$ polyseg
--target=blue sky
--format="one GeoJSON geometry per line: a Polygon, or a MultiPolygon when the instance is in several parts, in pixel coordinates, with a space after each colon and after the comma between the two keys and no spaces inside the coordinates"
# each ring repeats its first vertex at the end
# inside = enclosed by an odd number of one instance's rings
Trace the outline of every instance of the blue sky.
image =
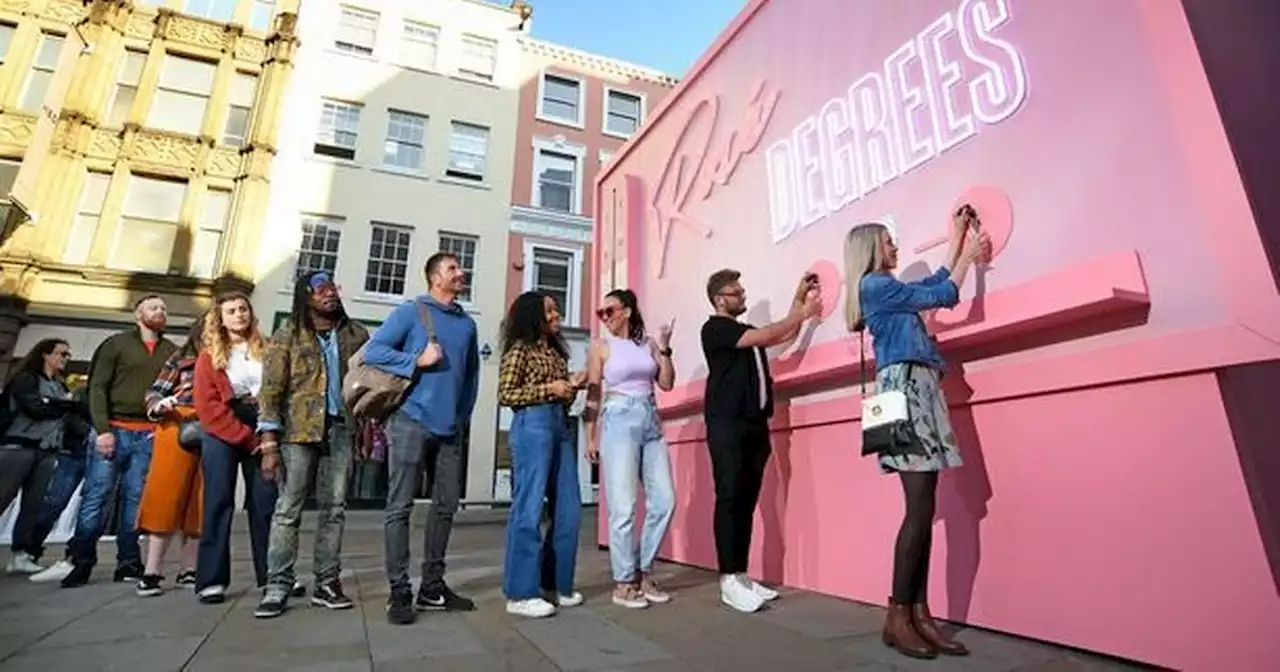
{"type": "Polygon", "coordinates": [[[540,39],[651,67],[675,76],[682,76],[744,5],[746,0],[531,0],[534,9],[532,35],[540,39]]]}

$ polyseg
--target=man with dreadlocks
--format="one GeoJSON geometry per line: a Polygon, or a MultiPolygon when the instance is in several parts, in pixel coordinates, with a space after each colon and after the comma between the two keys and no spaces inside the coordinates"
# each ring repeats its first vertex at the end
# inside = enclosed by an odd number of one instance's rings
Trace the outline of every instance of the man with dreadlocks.
{"type": "Polygon", "coordinates": [[[344,594],[340,580],[340,553],[344,530],[347,488],[352,467],[356,424],[342,400],[342,382],[350,358],[370,337],[365,327],[347,317],[331,273],[322,270],[306,273],[296,281],[291,316],[272,334],[265,353],[258,428],[264,478],[282,481],[270,531],[268,558],[268,584],[254,615],[262,619],[281,615],[294,588],[302,507],[308,495],[308,482],[315,478],[314,494],[319,518],[315,540],[313,604],[331,609],[350,609],[354,603],[344,594]]]}

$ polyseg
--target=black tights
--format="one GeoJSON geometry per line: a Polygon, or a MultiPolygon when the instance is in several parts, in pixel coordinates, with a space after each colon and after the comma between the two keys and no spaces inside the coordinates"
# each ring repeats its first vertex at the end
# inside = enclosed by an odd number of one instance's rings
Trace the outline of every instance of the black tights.
{"type": "Polygon", "coordinates": [[[906,505],[904,518],[896,540],[892,585],[892,602],[900,606],[926,602],[927,582],[931,552],[933,520],[936,507],[937,472],[899,472],[904,491],[906,505]]]}

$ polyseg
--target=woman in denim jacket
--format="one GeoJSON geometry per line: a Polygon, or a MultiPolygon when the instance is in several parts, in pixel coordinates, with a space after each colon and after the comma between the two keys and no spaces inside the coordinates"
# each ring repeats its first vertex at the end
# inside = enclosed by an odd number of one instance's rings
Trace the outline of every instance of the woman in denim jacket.
{"type": "Polygon", "coordinates": [[[927,606],[927,584],[938,472],[962,464],[940,383],[945,364],[919,313],[959,304],[959,290],[974,260],[988,247],[986,234],[977,233],[975,216],[967,206],[956,213],[947,264],[923,280],[903,282],[891,273],[897,267],[898,249],[887,226],[877,223],[860,225],[850,230],[845,240],[846,320],[850,332],[871,331],[877,369],[876,382],[879,392],[898,390],[906,395],[911,422],[923,450],[922,454],[878,456],[882,472],[899,474],[906,499],[905,515],[895,545],[892,596],[883,635],[884,643],[913,658],[935,658],[938,654],[965,655],[969,651],[936,626],[927,606]]]}
{"type": "Polygon", "coordinates": [[[606,295],[598,314],[607,331],[589,351],[587,370],[589,397],[586,424],[589,460],[602,462],[608,510],[610,556],[615,587],[611,600],[620,607],[637,608],[669,602],[671,598],[652,578],[651,570],[673,513],[675,500],[668,447],[664,439],[654,397],[654,387],[670,391],[675,377],[670,348],[671,322],[662,326],[656,340],[647,336],[635,294],[629,290],[614,290],[606,295]],[[638,484],[643,486],[645,497],[645,516],[638,550],[633,528],[638,484]],[[596,426],[600,427],[598,449],[596,426]]]}

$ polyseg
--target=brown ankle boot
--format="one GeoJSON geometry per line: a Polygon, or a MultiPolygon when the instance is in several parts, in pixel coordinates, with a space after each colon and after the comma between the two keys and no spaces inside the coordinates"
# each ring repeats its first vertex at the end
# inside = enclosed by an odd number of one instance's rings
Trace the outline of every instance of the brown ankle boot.
{"type": "Polygon", "coordinates": [[[920,603],[911,606],[911,617],[916,630],[926,642],[943,655],[956,656],[964,656],[969,654],[968,649],[962,644],[956,641],[938,625],[932,616],[926,604],[920,603]]]}
{"type": "Polygon", "coordinates": [[[920,659],[932,659],[937,657],[937,652],[916,630],[912,623],[911,608],[907,605],[900,605],[891,603],[888,608],[888,613],[882,635],[882,640],[885,645],[908,657],[920,659]]]}

